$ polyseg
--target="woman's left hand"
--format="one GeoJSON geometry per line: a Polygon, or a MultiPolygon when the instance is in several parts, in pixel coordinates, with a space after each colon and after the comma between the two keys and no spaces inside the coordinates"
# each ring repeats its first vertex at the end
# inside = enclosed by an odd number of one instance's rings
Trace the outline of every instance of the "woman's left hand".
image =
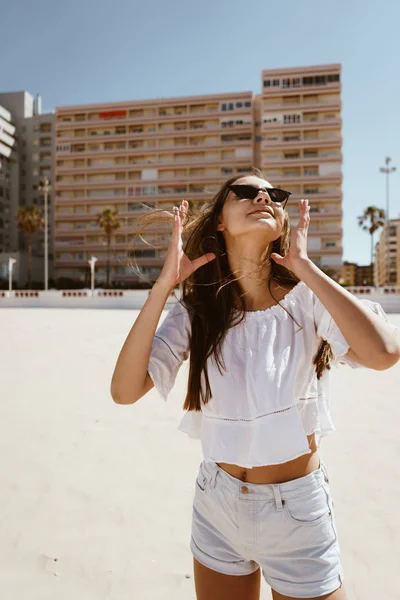
{"type": "Polygon", "coordinates": [[[307,234],[310,221],[308,199],[301,199],[299,202],[300,218],[296,227],[291,229],[290,238],[290,245],[288,254],[284,257],[276,253],[271,253],[271,259],[275,261],[278,264],[283,266],[294,273],[296,269],[296,265],[310,260],[307,253],[307,234]]]}

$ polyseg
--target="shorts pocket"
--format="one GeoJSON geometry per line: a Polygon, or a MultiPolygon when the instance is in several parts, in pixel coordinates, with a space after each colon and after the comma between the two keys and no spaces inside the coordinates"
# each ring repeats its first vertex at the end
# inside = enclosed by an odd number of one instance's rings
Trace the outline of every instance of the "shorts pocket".
{"type": "Polygon", "coordinates": [[[324,484],[318,488],[307,493],[295,497],[289,498],[284,501],[284,514],[290,521],[300,526],[315,526],[323,522],[331,517],[331,509],[329,499],[329,492],[324,484]]]}

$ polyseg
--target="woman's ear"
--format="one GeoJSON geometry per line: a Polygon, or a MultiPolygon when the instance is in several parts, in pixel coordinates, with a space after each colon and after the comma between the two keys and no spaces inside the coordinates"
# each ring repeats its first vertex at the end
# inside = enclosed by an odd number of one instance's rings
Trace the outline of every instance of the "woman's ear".
{"type": "Polygon", "coordinates": [[[217,227],[217,231],[224,231],[225,229],[225,228],[220,219],[218,221],[217,227]]]}

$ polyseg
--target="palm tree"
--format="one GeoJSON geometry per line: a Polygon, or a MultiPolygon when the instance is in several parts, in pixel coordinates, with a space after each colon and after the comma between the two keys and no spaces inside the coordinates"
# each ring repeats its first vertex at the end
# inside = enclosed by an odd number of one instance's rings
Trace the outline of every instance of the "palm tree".
{"type": "Polygon", "coordinates": [[[107,274],[107,287],[111,286],[110,285],[110,253],[111,241],[113,233],[120,228],[121,222],[118,218],[119,213],[118,209],[114,209],[106,208],[102,212],[98,213],[97,218],[97,224],[104,229],[104,232],[106,236],[107,244],[107,264],[106,268],[107,274]]]}
{"type": "Polygon", "coordinates": [[[32,285],[32,234],[43,232],[45,226],[43,212],[34,205],[20,207],[15,218],[17,221],[17,229],[26,235],[28,240],[28,289],[30,289],[32,285]]]}
{"type": "Polygon", "coordinates": [[[364,211],[363,215],[358,217],[358,223],[361,228],[365,231],[369,232],[371,236],[371,267],[373,264],[373,235],[377,230],[385,225],[385,211],[381,209],[374,206],[368,206],[364,211]]]}

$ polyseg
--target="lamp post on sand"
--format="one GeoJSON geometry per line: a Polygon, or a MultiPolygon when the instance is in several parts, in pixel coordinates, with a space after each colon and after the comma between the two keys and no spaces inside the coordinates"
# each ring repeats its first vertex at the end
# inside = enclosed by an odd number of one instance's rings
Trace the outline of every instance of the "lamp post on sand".
{"type": "Polygon", "coordinates": [[[9,276],[9,292],[13,291],[12,290],[12,276],[13,266],[16,262],[16,259],[15,259],[11,257],[10,256],[8,264],[9,276]]]}
{"type": "Polygon", "coordinates": [[[44,269],[45,273],[44,278],[44,288],[46,292],[48,289],[48,195],[51,190],[51,186],[49,181],[47,177],[44,177],[40,182],[38,188],[40,193],[44,195],[45,222],[45,232],[44,230],[45,237],[44,244],[45,254],[44,269]]]}
{"type": "Polygon", "coordinates": [[[93,256],[92,256],[90,260],[88,262],[90,266],[91,270],[91,292],[92,298],[94,294],[95,282],[95,264],[97,261],[98,260],[97,257],[93,256]]]}
{"type": "Polygon", "coordinates": [[[389,267],[390,263],[389,248],[389,175],[395,171],[396,171],[396,167],[392,166],[389,166],[391,162],[391,158],[386,156],[385,163],[385,167],[380,167],[380,172],[386,174],[386,250],[385,248],[386,256],[386,273],[385,284],[388,285],[390,284],[390,278],[389,267]]]}

